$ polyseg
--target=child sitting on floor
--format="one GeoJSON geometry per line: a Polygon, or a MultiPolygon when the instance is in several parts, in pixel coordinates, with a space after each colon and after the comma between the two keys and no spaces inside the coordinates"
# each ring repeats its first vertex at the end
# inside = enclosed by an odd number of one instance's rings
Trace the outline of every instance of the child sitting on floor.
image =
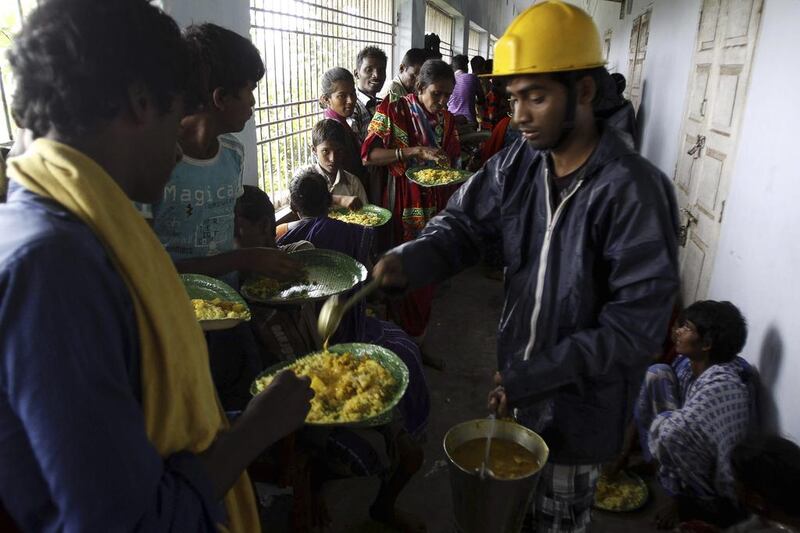
{"type": "MultiPolygon", "coordinates": [[[[313,304],[295,305],[285,305],[278,309],[257,304],[250,302],[252,318],[250,323],[260,348],[262,364],[262,368],[318,350],[321,346],[316,324],[316,310],[313,304]]],[[[257,187],[245,185],[243,194],[237,201],[235,208],[236,217],[235,222],[236,244],[240,247],[257,247],[278,248],[275,239],[276,234],[275,213],[274,207],[268,195],[257,187]]],[[[305,241],[299,241],[289,246],[280,247],[288,252],[313,248],[313,245],[305,241]]]]}
{"type": "Polygon", "coordinates": [[[729,302],[699,301],[686,308],[676,323],[673,336],[678,356],[671,365],[655,364],[648,369],[635,409],[635,414],[645,459],[654,459],[658,466],[658,478],[666,492],[673,497],[673,504],[657,518],[659,527],[673,528],[677,520],[699,519],[725,527],[741,519],[742,513],[735,503],[733,475],[730,465],[731,454],[735,446],[746,437],[751,424],[755,423],[755,372],[746,361],[737,355],[744,346],[747,333],[746,322],[738,309],[729,302]]]}
{"type": "MultiPolygon", "coordinates": [[[[409,369],[409,383],[406,393],[397,407],[401,419],[380,430],[386,441],[386,448],[396,454],[389,468],[383,463],[382,474],[390,474],[384,477],[379,493],[370,510],[371,518],[401,526],[406,530],[417,521],[412,517],[395,512],[395,502],[401,491],[421,466],[423,457],[419,441],[424,434],[430,409],[429,392],[422,367],[420,351],[413,341],[399,326],[367,316],[365,303],[361,301],[346,314],[331,342],[364,342],[383,346],[398,355],[409,369]]],[[[296,176],[290,185],[291,205],[300,218],[300,222],[277,242],[281,245],[306,240],[319,249],[330,249],[349,255],[363,264],[367,264],[374,231],[370,228],[332,219],[327,216],[332,200],[324,177],[314,171],[305,171],[296,176]]],[[[382,454],[367,453],[374,431],[367,434],[338,431],[328,436],[326,447],[331,454],[346,457],[353,475],[371,475],[380,464],[374,459],[382,454]],[[363,461],[362,457],[370,457],[370,461],[363,461]]]]}
{"type": "MultiPolygon", "coordinates": [[[[775,435],[770,435],[749,439],[737,445],[732,454],[732,467],[734,475],[737,496],[740,503],[751,515],[747,520],[724,530],[725,533],[761,533],[800,532],[800,508],[797,504],[797,488],[800,483],[800,447],[793,442],[775,435]]],[[[691,521],[680,525],[677,531],[684,533],[720,533],[719,528],[701,521],[691,521]]]]}
{"type": "Polygon", "coordinates": [[[798,486],[800,486],[800,447],[792,441],[776,436],[768,436],[757,439],[752,439],[739,444],[734,450],[732,456],[732,466],[736,483],[736,491],[740,501],[753,516],[745,522],[727,530],[727,533],[795,531],[800,531],[800,507],[798,503],[798,486]]]}

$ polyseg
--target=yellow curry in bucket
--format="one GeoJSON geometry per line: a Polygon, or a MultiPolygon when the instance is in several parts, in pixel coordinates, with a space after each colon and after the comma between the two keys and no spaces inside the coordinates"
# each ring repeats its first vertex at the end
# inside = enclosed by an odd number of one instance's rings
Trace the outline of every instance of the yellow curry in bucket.
{"type": "Polygon", "coordinates": [[[449,462],[448,469],[453,506],[453,515],[457,531],[467,533],[506,532],[519,531],[530,503],[541,469],[547,462],[549,451],[546,442],[533,431],[510,420],[485,418],[465,421],[448,429],[442,443],[449,462]],[[484,459],[486,440],[491,435],[489,470],[497,470],[482,476],[480,471],[484,459]]]}
{"type": "MultiPolygon", "coordinates": [[[[495,479],[515,479],[525,477],[539,470],[542,466],[539,460],[531,451],[517,443],[510,440],[499,438],[493,438],[490,447],[489,461],[486,468],[495,479]]],[[[480,471],[484,460],[487,438],[475,438],[458,445],[453,451],[452,456],[453,461],[461,467],[469,471],[480,471]]]]}

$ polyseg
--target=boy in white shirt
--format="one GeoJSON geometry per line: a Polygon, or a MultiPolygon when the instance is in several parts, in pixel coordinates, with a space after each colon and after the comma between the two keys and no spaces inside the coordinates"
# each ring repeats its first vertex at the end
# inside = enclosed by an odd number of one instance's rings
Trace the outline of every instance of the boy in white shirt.
{"type": "Polygon", "coordinates": [[[323,119],[316,124],[312,131],[312,147],[316,163],[302,168],[297,174],[310,169],[314,170],[328,179],[329,189],[333,197],[333,205],[353,210],[357,210],[368,203],[367,194],[359,178],[341,167],[343,144],[341,140],[344,136],[349,134],[341,123],[331,119],[323,119]]]}

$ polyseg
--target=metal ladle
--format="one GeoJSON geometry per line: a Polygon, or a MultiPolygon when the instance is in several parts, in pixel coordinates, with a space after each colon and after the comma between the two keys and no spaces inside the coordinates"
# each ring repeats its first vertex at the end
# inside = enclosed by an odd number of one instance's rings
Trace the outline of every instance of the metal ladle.
{"type": "Polygon", "coordinates": [[[380,276],[375,278],[364,286],[343,303],[337,294],[332,296],[326,300],[319,312],[317,325],[320,337],[324,340],[323,345],[325,350],[327,350],[328,342],[330,338],[335,332],[339,325],[344,314],[359,301],[371,293],[379,287],[382,278],[380,276]]]}
{"type": "Polygon", "coordinates": [[[479,475],[482,480],[488,475],[495,478],[494,473],[489,469],[490,460],[490,454],[491,442],[494,437],[495,433],[497,413],[494,410],[489,416],[489,431],[486,439],[486,443],[484,453],[484,458],[479,471],[479,475]]]}

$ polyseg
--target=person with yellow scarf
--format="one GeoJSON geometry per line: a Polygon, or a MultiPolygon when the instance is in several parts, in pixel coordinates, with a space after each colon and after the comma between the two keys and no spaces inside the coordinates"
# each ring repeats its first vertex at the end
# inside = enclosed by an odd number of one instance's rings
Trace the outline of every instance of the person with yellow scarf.
{"type": "Polygon", "coordinates": [[[0,207],[0,502],[19,528],[28,531],[259,531],[255,497],[245,469],[262,451],[303,424],[312,394],[308,381],[286,372],[252,402],[232,427],[219,406],[211,377],[205,341],[171,260],[131,201],[151,202],[158,198],[176,160],[176,141],[188,88],[187,52],[176,22],[145,0],[49,0],[31,12],[8,57],[17,83],[12,109],[17,122],[37,139],[22,154],[8,161],[9,201],[0,207]]]}

